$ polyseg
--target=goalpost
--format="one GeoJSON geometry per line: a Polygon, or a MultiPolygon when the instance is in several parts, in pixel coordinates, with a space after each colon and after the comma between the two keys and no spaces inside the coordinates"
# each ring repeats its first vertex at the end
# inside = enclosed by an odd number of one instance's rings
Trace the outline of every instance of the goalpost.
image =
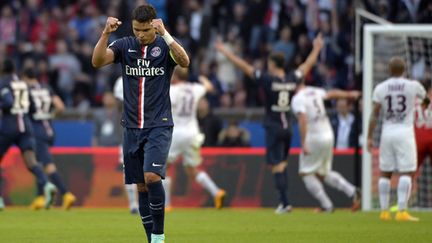
{"type": "MultiPolygon", "coordinates": [[[[414,79],[425,80],[426,74],[432,73],[432,25],[400,25],[394,24],[390,25],[366,24],[364,28],[363,37],[363,119],[362,132],[363,130],[362,147],[363,152],[362,161],[362,210],[369,210],[378,208],[378,197],[376,188],[378,176],[378,156],[370,154],[367,150],[367,132],[372,105],[372,92],[374,87],[380,82],[388,78],[387,67],[389,59],[393,56],[400,56],[404,58],[407,64],[407,77],[414,79]]],[[[375,132],[374,141],[377,146],[379,143],[380,125],[375,132]]],[[[428,78],[430,83],[430,76],[428,78]]],[[[415,193],[413,185],[413,192],[415,193]]],[[[393,180],[392,189],[394,184],[393,180]]]]}

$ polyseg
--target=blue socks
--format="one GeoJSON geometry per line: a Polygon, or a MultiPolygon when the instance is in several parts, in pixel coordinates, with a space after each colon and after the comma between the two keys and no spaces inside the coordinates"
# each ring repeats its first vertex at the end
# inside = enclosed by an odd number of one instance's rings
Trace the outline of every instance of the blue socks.
{"type": "Polygon", "coordinates": [[[279,194],[279,199],[283,206],[284,207],[288,205],[289,205],[289,203],[287,195],[287,171],[285,168],[284,172],[282,172],[274,173],[275,186],[279,194]]]}
{"type": "Polygon", "coordinates": [[[44,173],[40,165],[35,165],[34,167],[28,168],[31,173],[36,177],[36,180],[38,187],[42,187],[42,189],[47,182],[48,182],[47,178],[44,173]]]}
{"type": "Polygon", "coordinates": [[[163,234],[164,232],[164,226],[165,196],[165,192],[162,183],[161,179],[160,181],[155,182],[147,184],[149,199],[149,204],[150,214],[152,215],[153,221],[153,228],[152,233],[155,234],[163,234]]]}
{"type": "Polygon", "coordinates": [[[64,195],[67,191],[66,187],[63,182],[60,176],[57,171],[48,175],[50,180],[57,188],[61,194],[62,195],[64,195]]]}
{"type": "Polygon", "coordinates": [[[145,229],[148,241],[149,242],[151,242],[151,235],[153,227],[153,221],[152,216],[150,213],[148,196],[148,192],[138,192],[139,211],[144,229],[145,229]]]}

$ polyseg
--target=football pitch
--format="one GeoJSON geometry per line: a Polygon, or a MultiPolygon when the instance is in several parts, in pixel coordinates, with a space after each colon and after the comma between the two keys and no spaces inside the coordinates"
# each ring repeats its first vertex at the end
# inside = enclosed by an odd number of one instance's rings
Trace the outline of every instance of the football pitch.
{"type": "MultiPolygon", "coordinates": [[[[378,212],[362,213],[354,213],[344,210],[339,210],[332,214],[318,214],[309,209],[296,209],[291,213],[283,215],[273,215],[273,209],[224,209],[219,211],[212,209],[176,209],[166,215],[166,242],[179,243],[230,242],[234,243],[243,242],[247,243],[256,242],[276,243],[297,242],[432,242],[432,212],[413,212],[414,216],[420,217],[421,222],[381,222],[378,218],[378,212]]],[[[146,242],[144,232],[138,216],[132,215],[125,209],[86,209],[76,208],[68,212],[57,209],[36,212],[25,208],[8,208],[0,214],[0,242],[128,242],[146,242]]]]}

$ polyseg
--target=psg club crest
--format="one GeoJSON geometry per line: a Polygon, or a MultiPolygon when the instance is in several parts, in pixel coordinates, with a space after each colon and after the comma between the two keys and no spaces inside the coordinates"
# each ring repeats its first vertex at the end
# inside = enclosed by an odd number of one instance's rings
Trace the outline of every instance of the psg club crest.
{"type": "Polygon", "coordinates": [[[161,48],[159,47],[154,47],[151,51],[150,53],[152,55],[150,56],[157,57],[161,54],[161,48]]]}

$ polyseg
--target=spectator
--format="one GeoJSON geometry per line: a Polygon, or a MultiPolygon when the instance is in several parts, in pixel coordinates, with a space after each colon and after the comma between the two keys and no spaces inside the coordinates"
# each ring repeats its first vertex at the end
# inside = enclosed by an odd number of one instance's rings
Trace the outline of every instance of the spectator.
{"type": "Polygon", "coordinates": [[[198,119],[199,125],[201,132],[205,135],[205,139],[203,145],[203,147],[213,146],[217,146],[218,135],[222,128],[222,122],[219,117],[215,116],[212,112],[207,99],[202,97],[198,105],[198,119]]]}
{"type": "Polygon", "coordinates": [[[329,118],[330,119],[335,137],[335,147],[339,149],[344,149],[356,146],[355,145],[355,131],[354,127],[355,123],[355,116],[352,114],[351,109],[352,108],[348,100],[344,99],[338,99],[336,102],[336,107],[337,113],[329,118]]]}
{"type": "Polygon", "coordinates": [[[121,130],[120,123],[121,115],[118,109],[118,104],[117,106],[116,100],[112,92],[108,91],[104,93],[103,100],[103,108],[94,112],[93,118],[94,122],[94,130],[92,142],[93,146],[118,146],[118,144],[121,144],[121,130]]]}
{"type": "Polygon", "coordinates": [[[227,147],[249,147],[250,145],[250,133],[246,130],[242,128],[239,127],[237,122],[235,121],[231,121],[228,126],[221,131],[218,136],[218,146],[227,147]]]}

